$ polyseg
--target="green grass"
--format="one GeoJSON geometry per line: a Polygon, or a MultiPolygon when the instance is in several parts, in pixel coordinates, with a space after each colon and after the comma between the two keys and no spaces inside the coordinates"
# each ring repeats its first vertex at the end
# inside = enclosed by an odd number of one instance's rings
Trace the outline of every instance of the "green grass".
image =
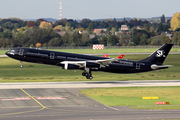
{"type": "Polygon", "coordinates": [[[126,87],[122,88],[107,88],[91,89],[87,89],[79,91],[87,96],[92,98],[108,106],[129,106],[130,108],[139,109],[180,109],[180,87],[126,87]],[[157,96],[160,98],[157,100],[143,100],[142,97],[151,97],[153,96],[157,96]],[[155,102],[170,102],[170,105],[155,105],[155,102]]]}
{"type": "MultiPolygon", "coordinates": [[[[45,82],[52,81],[50,82],[57,81],[90,81],[81,75],[83,71],[77,70],[65,70],[60,68],[56,66],[52,66],[39,64],[29,63],[23,63],[23,68],[20,68],[20,64],[19,61],[9,58],[0,58],[0,82],[45,82]]],[[[180,55],[178,54],[174,54],[176,55],[169,54],[164,64],[171,65],[175,65],[172,67],[167,69],[156,71],[142,73],[132,74],[117,74],[113,73],[97,72],[92,72],[94,79],[91,81],[110,81],[131,80],[175,80],[180,78],[180,60],[179,62],[180,55]]],[[[136,60],[140,60],[145,58],[149,55],[125,55],[124,59],[136,60]]],[[[114,57],[118,57],[116,56],[110,56],[111,58],[114,57]]]]}
{"type": "MultiPolygon", "coordinates": [[[[85,49],[49,49],[53,51],[66,52],[74,53],[85,54],[100,53],[105,53],[103,54],[110,53],[131,53],[146,52],[154,52],[154,51],[158,49],[156,48],[137,48],[131,49],[127,48],[129,49],[124,48],[121,48],[117,49],[105,49],[101,50],[85,49]]],[[[171,52],[180,52],[180,48],[173,48],[172,47],[171,52]]],[[[0,55],[4,55],[8,50],[0,50],[0,55]]]]}
{"type": "MultiPolygon", "coordinates": [[[[83,49],[53,49],[53,51],[59,51],[63,52],[78,53],[83,54],[84,52],[84,54],[99,53],[105,53],[103,54],[110,53],[136,53],[143,52],[141,53],[146,52],[154,52],[154,51],[158,49],[156,48],[136,48],[132,49],[128,48],[129,49],[124,48],[121,48],[117,49],[104,49],[100,50],[86,49],[81,50],[83,49]]],[[[173,48],[172,47],[171,52],[180,52],[180,48],[173,48]]]]}

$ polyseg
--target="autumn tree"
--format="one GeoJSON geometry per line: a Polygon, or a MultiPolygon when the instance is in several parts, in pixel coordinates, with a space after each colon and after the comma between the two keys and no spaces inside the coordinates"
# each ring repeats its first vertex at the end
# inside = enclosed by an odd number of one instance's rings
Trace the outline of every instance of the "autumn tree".
{"type": "Polygon", "coordinates": [[[180,12],[179,12],[175,14],[174,14],[170,22],[172,30],[174,31],[179,28],[180,28],[180,12]]]}
{"type": "Polygon", "coordinates": [[[39,26],[42,21],[47,21],[43,19],[39,19],[37,20],[36,21],[36,26],[39,26]]]}
{"type": "Polygon", "coordinates": [[[33,27],[37,24],[33,21],[28,21],[27,24],[28,27],[33,27]]]}
{"type": "Polygon", "coordinates": [[[72,31],[73,28],[71,26],[67,21],[65,28],[65,31],[69,32],[72,31]]]}
{"type": "Polygon", "coordinates": [[[65,31],[65,27],[64,27],[61,25],[56,25],[58,26],[54,27],[54,30],[59,31],[65,31]]]}
{"type": "Polygon", "coordinates": [[[37,43],[36,45],[37,49],[39,47],[41,47],[41,43],[37,43]]]}
{"type": "Polygon", "coordinates": [[[165,43],[170,43],[170,38],[167,36],[166,35],[164,42],[165,43]]]}
{"type": "Polygon", "coordinates": [[[179,32],[175,32],[173,35],[172,39],[172,43],[176,45],[180,45],[180,30],[179,32]]]}
{"type": "Polygon", "coordinates": [[[42,21],[39,26],[39,28],[52,28],[52,24],[50,22],[42,21]]]}
{"type": "Polygon", "coordinates": [[[78,28],[78,31],[84,31],[86,29],[82,28],[78,28]]]}

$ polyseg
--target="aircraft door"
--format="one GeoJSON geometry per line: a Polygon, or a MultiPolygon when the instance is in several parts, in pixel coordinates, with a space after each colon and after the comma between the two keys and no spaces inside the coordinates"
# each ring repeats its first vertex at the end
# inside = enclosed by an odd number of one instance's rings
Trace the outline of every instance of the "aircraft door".
{"type": "Polygon", "coordinates": [[[24,50],[25,49],[20,49],[19,51],[19,55],[23,56],[24,50]]]}
{"type": "Polygon", "coordinates": [[[50,59],[54,59],[55,53],[50,53],[50,59]]]}
{"type": "Polygon", "coordinates": [[[140,63],[136,63],[136,69],[140,69],[140,63]]]}

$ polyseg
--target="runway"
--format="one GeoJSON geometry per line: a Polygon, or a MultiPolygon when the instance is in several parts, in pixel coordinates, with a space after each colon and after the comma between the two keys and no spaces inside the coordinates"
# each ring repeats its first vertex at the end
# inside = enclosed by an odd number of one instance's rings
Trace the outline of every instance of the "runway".
{"type": "Polygon", "coordinates": [[[32,82],[24,83],[0,83],[0,89],[19,89],[20,87],[23,88],[57,88],[81,88],[79,89],[86,88],[97,88],[114,87],[128,87],[145,86],[180,86],[180,80],[138,80],[134,80],[128,81],[128,80],[126,81],[94,81],[76,82],[36,82],[30,83],[32,82]]]}
{"type": "Polygon", "coordinates": [[[67,120],[126,120],[134,120],[136,119],[141,120],[152,119],[150,120],[173,119],[180,119],[180,110],[142,110],[130,109],[127,107],[118,106],[116,107],[109,107],[102,104],[92,99],[87,97],[79,92],[79,90],[88,88],[103,87],[110,87],[145,86],[163,85],[170,86],[180,86],[180,80],[175,80],[159,81],[161,80],[156,81],[152,80],[153,81],[116,81],[96,82],[92,81],[86,82],[69,82],[35,83],[0,83],[0,90],[0,119],[7,120],[12,120],[10,119],[17,120],[33,120],[31,119],[37,120],[41,119],[46,120],[60,120],[58,119],[67,120]]]}

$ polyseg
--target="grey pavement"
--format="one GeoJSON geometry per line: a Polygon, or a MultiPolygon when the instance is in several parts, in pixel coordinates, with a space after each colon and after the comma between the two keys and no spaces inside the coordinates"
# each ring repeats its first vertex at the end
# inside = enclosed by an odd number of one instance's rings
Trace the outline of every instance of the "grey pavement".
{"type": "Polygon", "coordinates": [[[151,120],[159,120],[164,119],[162,120],[176,119],[180,118],[180,110],[144,110],[130,109],[127,107],[120,106],[114,107],[109,107],[102,104],[92,99],[87,97],[78,91],[82,89],[74,88],[48,88],[24,89],[21,88],[17,89],[0,89],[0,119],[3,120],[41,120],[39,119],[46,120],[151,120]]]}
{"type": "Polygon", "coordinates": [[[17,83],[0,83],[0,89],[17,89],[21,87],[22,88],[97,88],[114,87],[127,87],[144,86],[180,86],[180,80],[133,80],[129,81],[93,81],[75,82],[41,82],[17,83]]]}

